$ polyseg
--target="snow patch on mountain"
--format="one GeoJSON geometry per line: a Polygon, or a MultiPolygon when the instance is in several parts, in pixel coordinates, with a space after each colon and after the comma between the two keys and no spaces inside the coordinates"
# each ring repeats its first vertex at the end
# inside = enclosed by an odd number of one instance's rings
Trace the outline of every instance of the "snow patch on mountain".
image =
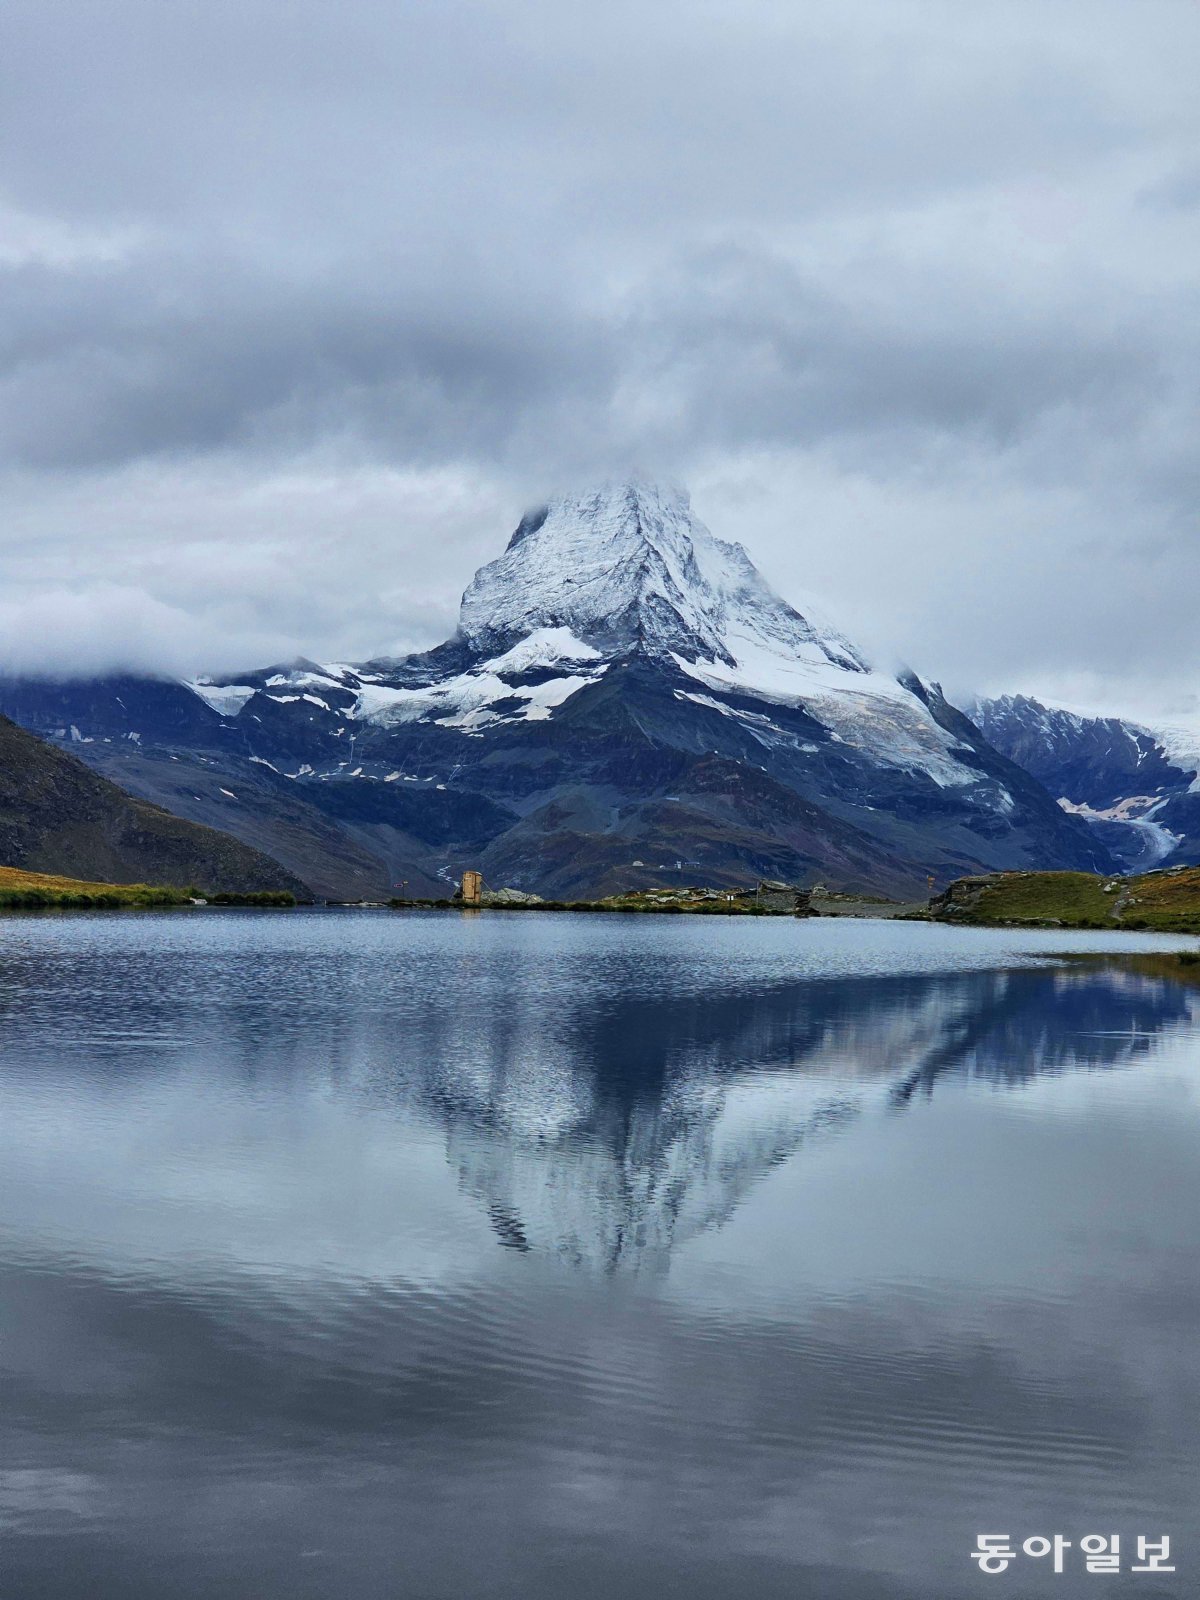
{"type": "Polygon", "coordinates": [[[1146,839],[1146,855],[1142,866],[1146,871],[1170,855],[1183,837],[1153,819],[1155,813],[1168,803],[1166,797],[1131,796],[1111,807],[1098,809],[1083,803],[1075,804],[1065,797],[1058,798],[1058,805],[1066,812],[1092,822],[1115,822],[1137,829],[1146,839]]]}
{"type": "Polygon", "coordinates": [[[264,673],[249,674],[257,681],[248,683],[202,677],[185,681],[185,686],[223,717],[236,718],[255,695],[262,694],[277,703],[292,703],[298,699],[308,700],[326,710],[333,710],[323,696],[331,691],[356,693],[361,681],[353,669],[340,665],[325,667],[305,660],[288,667],[267,669],[264,673]]]}
{"type": "Polygon", "coordinates": [[[601,652],[579,639],[567,627],[544,627],[535,629],[526,637],[489,663],[490,669],[499,674],[516,674],[547,666],[599,660],[601,652]]]}
{"type": "Polygon", "coordinates": [[[206,679],[201,678],[186,682],[187,687],[221,716],[230,718],[236,717],[246,703],[257,691],[254,687],[243,685],[217,685],[206,679]]]}
{"type": "Polygon", "coordinates": [[[352,715],[383,726],[426,720],[467,731],[502,722],[543,720],[580,689],[600,678],[608,663],[595,667],[601,654],[563,627],[537,629],[502,653],[467,671],[423,686],[409,687],[362,683],[352,715]],[[559,669],[561,674],[533,684],[509,681],[545,669],[559,669]]]}
{"type": "Polygon", "coordinates": [[[1200,793],[1200,720],[1154,726],[1147,730],[1157,739],[1169,761],[1181,770],[1193,774],[1190,792],[1200,793]]]}
{"type": "Polygon", "coordinates": [[[316,669],[304,669],[274,674],[266,679],[265,688],[285,687],[299,690],[314,689],[327,689],[332,684],[342,685],[342,676],[332,668],[316,669]]]}
{"type": "Polygon", "coordinates": [[[811,652],[793,657],[739,631],[726,635],[733,659],[688,661],[674,657],[681,670],[710,688],[805,710],[838,740],[890,766],[924,773],[941,787],[964,786],[980,782],[980,774],[960,759],[970,749],[941,726],[921,699],[893,677],[865,666],[850,672],[826,658],[817,659],[811,652]]]}
{"type": "MultiPolygon", "coordinates": [[[[716,699],[710,695],[677,690],[676,697],[718,712],[744,725],[757,737],[764,733],[776,736],[777,741],[788,737],[784,730],[769,716],[763,713],[755,712],[716,699]]],[[[816,752],[819,747],[815,745],[804,745],[800,747],[810,752],[816,752]]]]}
{"type": "Polygon", "coordinates": [[[458,715],[436,719],[443,726],[473,729],[505,721],[531,721],[547,719],[555,708],[562,704],[580,689],[594,681],[594,677],[568,676],[532,686],[508,686],[501,680],[495,680],[499,686],[495,700],[513,699],[526,702],[520,709],[504,712],[488,704],[476,705],[458,715]]]}

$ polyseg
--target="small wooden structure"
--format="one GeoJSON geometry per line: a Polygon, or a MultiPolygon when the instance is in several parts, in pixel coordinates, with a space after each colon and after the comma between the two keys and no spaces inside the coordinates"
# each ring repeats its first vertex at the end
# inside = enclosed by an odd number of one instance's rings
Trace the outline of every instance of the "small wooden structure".
{"type": "Polygon", "coordinates": [[[463,872],[460,888],[460,897],[463,905],[479,907],[481,905],[483,881],[481,873],[477,870],[468,869],[463,872]]]}

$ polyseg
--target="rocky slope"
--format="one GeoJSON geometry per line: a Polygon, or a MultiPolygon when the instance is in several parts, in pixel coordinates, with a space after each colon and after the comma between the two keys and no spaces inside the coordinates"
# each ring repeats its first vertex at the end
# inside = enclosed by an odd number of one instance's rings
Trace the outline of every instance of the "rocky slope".
{"type": "Polygon", "coordinates": [[[128,679],[0,684],[0,708],[141,793],[254,842],[326,895],[441,893],[471,863],[491,881],[568,899],[681,880],[734,885],[759,877],[881,889],[905,897],[966,872],[1035,865],[1110,871],[1109,852],[1082,821],[1063,812],[1036,779],[1001,754],[933,687],[879,670],[835,629],[811,619],[774,594],[741,547],[712,537],[682,494],[629,483],[560,500],[524,518],[501,557],[482,568],[465,591],[457,633],[432,652],[352,666],[301,661],[188,685],[128,679]]]}
{"type": "Polygon", "coordinates": [[[0,716],[0,862],[6,866],[116,884],[195,885],[203,889],[235,891],[286,890],[303,893],[303,884],[272,860],[233,837],[182,819],[129,795],[66,752],[53,748],[0,716]]]}

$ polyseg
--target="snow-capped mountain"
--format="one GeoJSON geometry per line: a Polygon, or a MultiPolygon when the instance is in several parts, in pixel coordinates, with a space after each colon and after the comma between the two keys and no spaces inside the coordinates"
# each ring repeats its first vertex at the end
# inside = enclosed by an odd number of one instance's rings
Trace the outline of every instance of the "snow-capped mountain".
{"type": "Polygon", "coordinates": [[[565,629],[599,649],[615,653],[635,643],[689,659],[714,658],[735,666],[734,643],[801,662],[865,671],[865,662],[834,630],[816,628],[770,589],[741,545],[717,540],[693,514],[686,494],[632,483],[554,502],[523,518],[502,557],[482,567],[464,593],[459,622],[459,636],[478,652],[506,648],[536,629],[565,629]]]}
{"type": "Polygon", "coordinates": [[[1093,715],[1046,704],[1025,695],[1009,695],[978,701],[970,713],[992,744],[1039,779],[1066,811],[1085,819],[1125,867],[1142,871],[1161,864],[1182,865],[1200,861],[1200,719],[1151,726],[1122,717],[1093,715]]]}
{"type": "Polygon", "coordinates": [[[635,483],[561,499],[523,518],[502,555],[479,571],[464,594],[457,633],[435,651],[358,665],[299,662],[183,685],[132,679],[0,685],[0,708],[44,734],[73,741],[79,754],[162,803],[265,844],[325,894],[382,893],[403,882],[410,894],[440,889],[468,862],[482,866],[489,880],[568,897],[663,881],[747,882],[757,876],[828,881],[925,893],[928,878],[1003,866],[1113,866],[1102,843],[929,686],[876,669],[843,635],[794,609],[770,588],[741,546],[716,539],[693,514],[686,495],[635,483]]]}

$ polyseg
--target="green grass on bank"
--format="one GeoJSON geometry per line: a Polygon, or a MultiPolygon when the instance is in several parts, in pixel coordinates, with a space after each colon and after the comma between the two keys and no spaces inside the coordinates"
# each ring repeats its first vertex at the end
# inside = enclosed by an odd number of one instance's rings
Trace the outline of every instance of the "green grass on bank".
{"type": "Polygon", "coordinates": [[[1121,926],[1166,931],[1186,930],[1200,933],[1200,868],[1187,868],[1147,874],[1128,880],[1128,888],[1120,913],[1121,926]]]}
{"type": "Polygon", "coordinates": [[[292,893],[281,891],[238,893],[223,892],[204,897],[197,889],[139,884],[127,885],[88,881],[0,866],[0,909],[104,909],[165,907],[186,905],[200,897],[215,905],[290,906],[296,903],[292,893]]]}
{"type": "Polygon", "coordinates": [[[975,907],[975,916],[986,921],[1042,921],[1053,919],[1072,926],[1101,926],[1110,923],[1115,895],[1104,892],[1106,880],[1090,874],[1070,872],[1050,872],[999,877],[981,891],[975,907]]]}
{"type": "Polygon", "coordinates": [[[190,896],[186,889],[148,886],[143,884],[121,885],[81,880],[49,874],[34,873],[11,867],[0,867],[0,909],[109,908],[182,905],[188,903],[190,896]]]}
{"type": "Polygon", "coordinates": [[[1200,934],[1200,868],[1186,867],[1122,878],[1078,872],[1004,873],[982,878],[960,879],[932,903],[931,912],[935,919],[971,925],[1015,925],[1108,928],[1200,934]]]}

